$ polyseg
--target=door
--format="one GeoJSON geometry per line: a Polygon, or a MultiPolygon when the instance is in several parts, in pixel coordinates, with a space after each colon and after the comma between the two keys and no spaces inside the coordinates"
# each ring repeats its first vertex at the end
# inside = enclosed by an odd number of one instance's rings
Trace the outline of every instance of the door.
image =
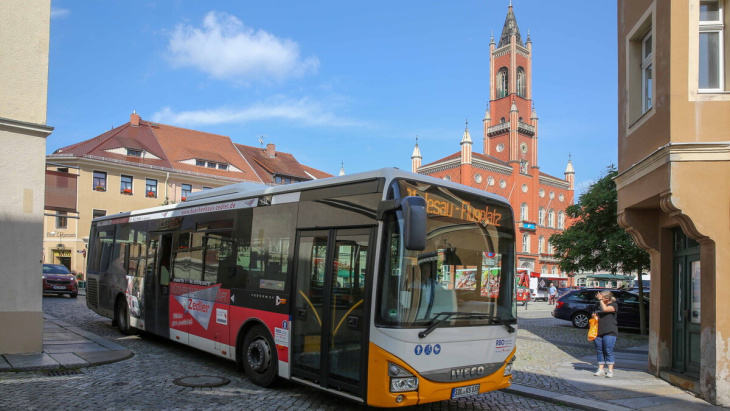
{"type": "Polygon", "coordinates": [[[700,325],[701,315],[700,292],[700,245],[685,235],[678,227],[674,232],[674,245],[673,268],[674,290],[673,325],[673,348],[672,365],[675,372],[681,373],[695,378],[699,378],[701,358],[701,340],[700,325]]]}
{"type": "Polygon", "coordinates": [[[147,251],[145,274],[145,319],[147,331],[164,337],[169,338],[169,286],[172,237],[172,233],[155,233],[150,235],[150,241],[147,251]]]}
{"type": "Polygon", "coordinates": [[[321,231],[302,231],[298,233],[297,246],[296,288],[294,299],[295,304],[293,314],[292,372],[294,376],[317,382],[321,386],[345,391],[359,397],[364,397],[368,339],[368,306],[366,295],[372,279],[372,247],[373,229],[333,229],[321,231]]]}

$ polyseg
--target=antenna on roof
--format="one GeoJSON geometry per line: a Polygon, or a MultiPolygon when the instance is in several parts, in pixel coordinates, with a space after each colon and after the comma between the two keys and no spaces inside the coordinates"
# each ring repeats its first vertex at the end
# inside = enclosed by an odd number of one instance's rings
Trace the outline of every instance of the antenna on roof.
{"type": "Polygon", "coordinates": [[[259,142],[261,146],[261,149],[264,150],[264,138],[268,137],[265,135],[260,135],[258,139],[259,142]]]}

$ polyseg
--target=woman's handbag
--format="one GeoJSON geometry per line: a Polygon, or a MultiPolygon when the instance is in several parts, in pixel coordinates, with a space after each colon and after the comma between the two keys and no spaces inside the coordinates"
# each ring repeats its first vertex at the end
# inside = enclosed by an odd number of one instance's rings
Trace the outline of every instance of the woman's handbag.
{"type": "Polygon", "coordinates": [[[593,341],[597,337],[598,327],[598,318],[596,314],[594,313],[589,321],[589,326],[588,337],[587,337],[589,341],[593,341]]]}

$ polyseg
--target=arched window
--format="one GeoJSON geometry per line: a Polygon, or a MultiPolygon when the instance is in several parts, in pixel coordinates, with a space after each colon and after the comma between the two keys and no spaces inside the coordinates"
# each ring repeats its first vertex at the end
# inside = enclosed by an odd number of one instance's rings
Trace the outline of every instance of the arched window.
{"type": "Polygon", "coordinates": [[[555,213],[553,209],[550,209],[548,213],[548,227],[554,228],[555,226],[555,213]]]}
{"type": "Polygon", "coordinates": [[[552,244],[548,239],[547,246],[547,254],[552,255],[554,254],[554,249],[552,244]]]}
{"type": "Polygon", "coordinates": [[[525,97],[526,91],[526,81],[525,72],[524,68],[520,67],[517,70],[517,74],[516,91],[517,95],[521,97],[525,97]]]}
{"type": "Polygon", "coordinates": [[[529,220],[528,213],[528,207],[527,203],[522,203],[521,208],[521,213],[520,215],[521,221],[527,221],[529,220]]]}
{"type": "Polygon", "coordinates": [[[529,242],[530,238],[529,234],[523,234],[522,239],[522,251],[525,253],[529,253],[530,251],[529,242]]]}
{"type": "Polygon", "coordinates": [[[551,270],[551,274],[554,275],[558,274],[557,273],[557,267],[555,266],[553,266],[551,270]]]}
{"type": "Polygon", "coordinates": [[[539,209],[538,222],[539,225],[544,226],[545,221],[545,209],[544,207],[540,207],[539,209]]]}
{"type": "Polygon", "coordinates": [[[547,266],[543,265],[541,269],[541,273],[542,275],[546,275],[548,271],[547,266]]]}
{"type": "Polygon", "coordinates": [[[509,86],[508,79],[508,68],[504,67],[500,69],[497,75],[497,98],[506,97],[509,93],[508,84],[509,86]]]}
{"type": "Polygon", "coordinates": [[[543,236],[540,236],[538,242],[538,254],[540,254],[544,253],[544,244],[545,240],[543,236]]]}
{"type": "Polygon", "coordinates": [[[560,229],[564,229],[564,223],[565,217],[563,212],[562,210],[558,212],[558,228],[560,229]]]}
{"type": "Polygon", "coordinates": [[[505,117],[503,117],[500,119],[500,123],[505,123],[506,121],[505,117]]]}

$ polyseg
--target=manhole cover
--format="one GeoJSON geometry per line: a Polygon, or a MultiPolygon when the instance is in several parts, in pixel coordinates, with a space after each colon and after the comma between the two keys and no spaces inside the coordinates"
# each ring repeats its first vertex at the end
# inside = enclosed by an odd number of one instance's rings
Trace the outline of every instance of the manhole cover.
{"type": "Polygon", "coordinates": [[[47,371],[46,370],[45,375],[50,377],[63,376],[69,376],[83,374],[80,370],[55,370],[53,371],[47,371]]]}
{"type": "Polygon", "coordinates": [[[174,384],[187,387],[217,387],[225,385],[231,382],[226,378],[214,376],[190,376],[180,378],[173,380],[174,384]]]}

